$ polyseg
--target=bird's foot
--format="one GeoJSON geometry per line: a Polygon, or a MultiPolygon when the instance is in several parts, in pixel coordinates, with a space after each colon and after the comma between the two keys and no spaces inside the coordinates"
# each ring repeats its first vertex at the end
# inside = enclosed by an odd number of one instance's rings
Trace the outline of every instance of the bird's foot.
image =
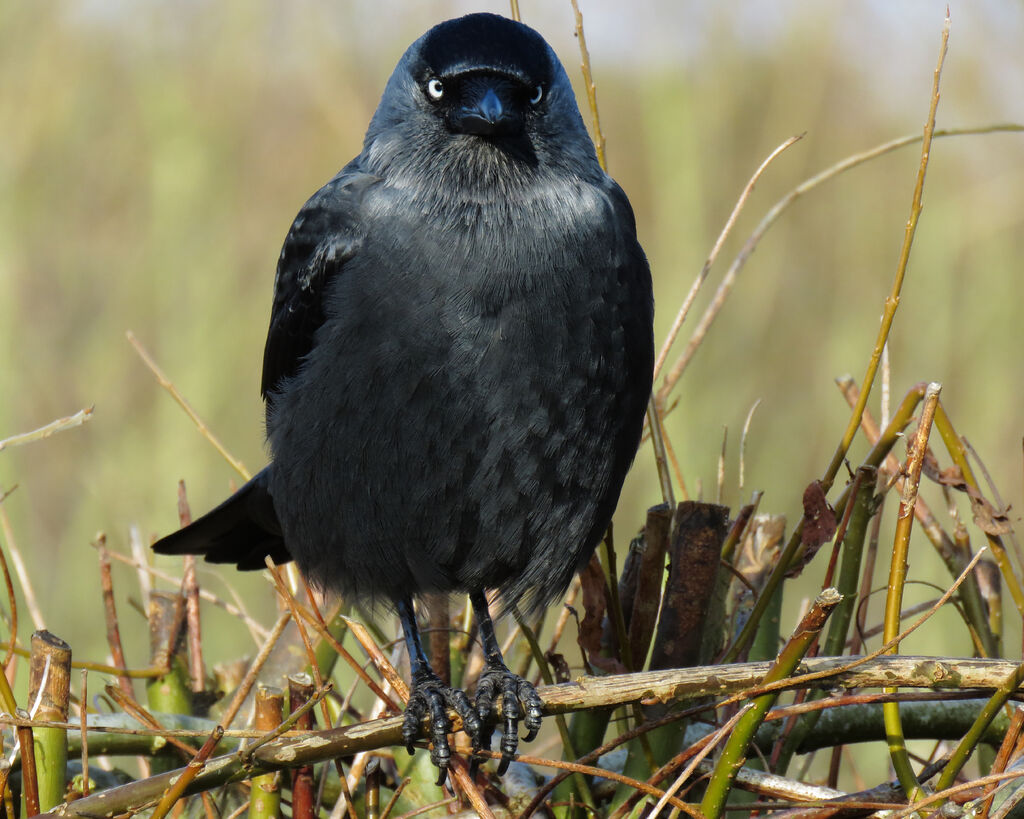
{"type": "Polygon", "coordinates": [[[410,755],[414,752],[414,743],[421,735],[421,727],[425,716],[430,716],[428,736],[431,744],[430,753],[432,762],[438,769],[437,786],[444,784],[451,761],[451,751],[447,736],[453,727],[447,712],[449,708],[455,711],[462,721],[462,728],[471,738],[474,748],[480,747],[481,735],[481,721],[463,690],[450,687],[432,672],[425,672],[414,676],[408,702],[404,714],[402,738],[410,755]]]}
{"type": "Polygon", "coordinates": [[[503,775],[516,752],[519,740],[518,726],[521,719],[528,731],[524,741],[533,741],[541,726],[543,703],[532,684],[512,672],[501,663],[489,665],[481,674],[477,683],[475,698],[476,712],[481,726],[479,744],[474,743],[474,747],[490,748],[491,737],[498,718],[496,702],[500,696],[501,716],[505,723],[500,745],[502,756],[497,775],[503,775]]]}

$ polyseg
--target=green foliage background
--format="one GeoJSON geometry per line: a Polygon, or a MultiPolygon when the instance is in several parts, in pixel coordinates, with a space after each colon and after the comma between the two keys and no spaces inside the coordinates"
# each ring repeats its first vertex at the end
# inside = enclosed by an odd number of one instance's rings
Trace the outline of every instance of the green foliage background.
{"type": "MultiPolygon", "coordinates": [[[[290,220],[307,197],[355,154],[388,72],[407,43],[438,19],[477,8],[507,12],[504,4],[269,2],[53,2],[0,4],[0,439],[94,404],[95,418],[84,428],[0,454],[0,486],[20,488],[4,502],[50,628],[74,645],[77,657],[100,659],[105,651],[93,538],[100,529],[122,550],[134,523],[146,538],[176,527],[175,482],[184,477],[196,513],[223,498],[236,476],[153,380],[123,337],[131,328],[228,447],[254,471],[265,460],[258,383],[275,260],[290,220]]],[[[941,3],[779,3],[771,15],[736,0],[721,3],[590,3],[583,5],[611,171],[630,195],[656,278],[659,343],[748,176],[776,145],[794,133],[807,132],[763,177],[725,250],[698,309],[764,210],[801,181],[847,155],[904,134],[921,133],[944,10],[941,3]]],[[[679,388],[680,404],[667,425],[691,490],[713,498],[723,427],[729,428],[723,501],[737,508],[755,488],[767,490],[761,509],[797,517],[803,486],[824,470],[849,415],[832,379],[845,372],[862,376],[897,259],[919,157],[914,146],[857,169],[800,200],[769,233],[741,274],[740,283],[679,388]],[[746,485],[737,487],[738,430],[759,398],[746,452],[746,485]]],[[[939,379],[952,420],[984,456],[1007,502],[1020,505],[1024,326],[1024,137],[1018,134],[937,140],[926,186],[925,207],[891,344],[894,403],[914,381],[939,379]]],[[[1016,4],[956,2],[938,127],[1024,121],[1023,15],[1016,4]]],[[[659,495],[649,452],[644,448],[629,479],[616,521],[622,546],[659,495]]],[[[547,35],[578,83],[570,4],[522,3],[523,17],[547,35]]],[[[953,654],[971,652],[962,628],[952,640],[945,612],[904,650],[953,654]]],[[[916,538],[910,576],[949,585],[924,538],[916,538]]],[[[123,624],[142,664],[143,620],[123,607],[123,624]]],[[[211,655],[230,657],[235,628],[209,634],[211,655]]],[[[807,570],[808,592],[821,582],[822,565],[807,570]]],[[[263,581],[228,577],[245,592],[263,581]]],[[[120,570],[115,577],[123,596],[131,574],[120,570]]]]}

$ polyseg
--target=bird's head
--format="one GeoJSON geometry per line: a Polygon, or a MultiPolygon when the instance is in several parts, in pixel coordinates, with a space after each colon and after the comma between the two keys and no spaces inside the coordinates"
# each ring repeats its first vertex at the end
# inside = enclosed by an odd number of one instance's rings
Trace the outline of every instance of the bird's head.
{"type": "Polygon", "coordinates": [[[597,167],[593,146],[585,129],[567,75],[554,52],[537,32],[522,24],[495,14],[479,13],[440,23],[410,45],[390,78],[367,133],[364,152],[373,169],[393,174],[453,171],[460,167],[491,168],[496,172],[556,164],[576,173],[591,172],[597,167]]]}

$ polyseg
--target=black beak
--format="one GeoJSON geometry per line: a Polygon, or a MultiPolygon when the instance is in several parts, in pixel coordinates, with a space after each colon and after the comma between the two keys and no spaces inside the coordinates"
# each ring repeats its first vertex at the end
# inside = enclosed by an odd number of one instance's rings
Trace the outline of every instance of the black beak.
{"type": "Polygon", "coordinates": [[[449,126],[453,132],[482,136],[512,136],[522,132],[523,123],[521,114],[514,102],[509,101],[507,90],[497,84],[486,82],[464,89],[464,104],[453,109],[448,118],[449,126]]]}

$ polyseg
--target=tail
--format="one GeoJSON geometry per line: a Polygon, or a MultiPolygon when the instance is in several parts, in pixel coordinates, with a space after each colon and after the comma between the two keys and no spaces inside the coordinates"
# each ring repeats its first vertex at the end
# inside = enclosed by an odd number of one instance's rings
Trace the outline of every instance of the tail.
{"type": "Polygon", "coordinates": [[[210,563],[233,563],[241,570],[265,569],[265,558],[269,555],[278,565],[293,559],[285,546],[280,527],[268,487],[270,466],[262,470],[229,498],[212,510],[183,528],[157,541],[152,548],[158,554],[179,555],[189,554],[201,555],[210,563]]]}

